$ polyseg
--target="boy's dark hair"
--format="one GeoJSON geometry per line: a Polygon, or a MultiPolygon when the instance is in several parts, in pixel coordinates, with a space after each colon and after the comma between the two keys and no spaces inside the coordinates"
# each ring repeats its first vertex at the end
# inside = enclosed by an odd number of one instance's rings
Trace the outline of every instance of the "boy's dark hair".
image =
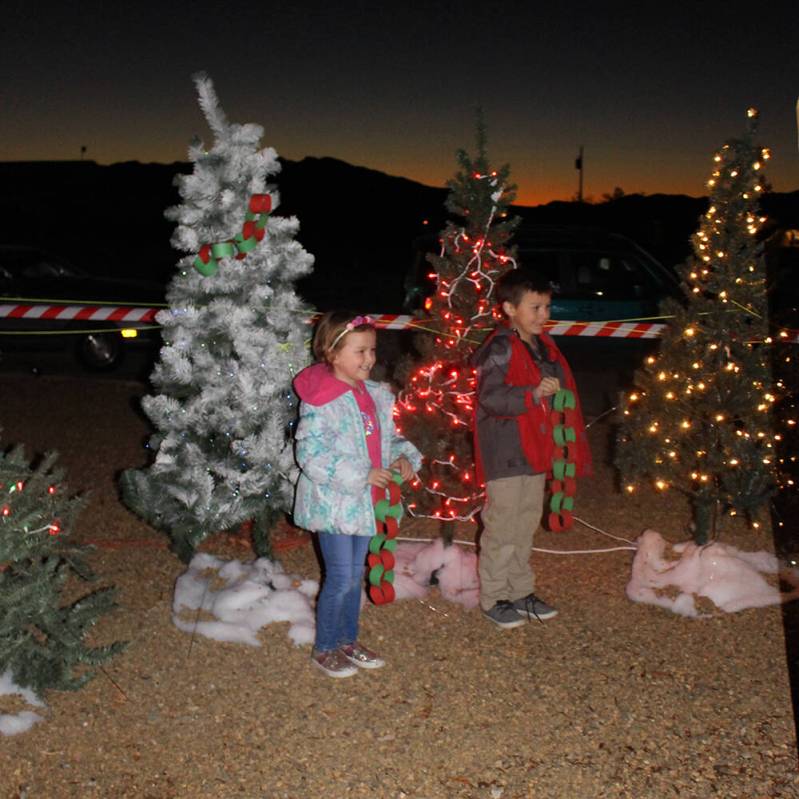
{"type": "Polygon", "coordinates": [[[529,268],[520,266],[507,272],[499,278],[496,284],[495,293],[496,301],[501,306],[505,301],[515,306],[519,304],[525,292],[533,292],[541,294],[552,294],[552,286],[548,279],[529,268]]]}

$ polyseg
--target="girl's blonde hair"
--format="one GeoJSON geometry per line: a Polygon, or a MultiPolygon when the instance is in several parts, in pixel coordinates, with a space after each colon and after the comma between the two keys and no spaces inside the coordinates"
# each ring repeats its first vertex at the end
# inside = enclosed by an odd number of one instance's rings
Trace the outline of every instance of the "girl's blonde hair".
{"type": "Polygon", "coordinates": [[[350,311],[329,311],[322,315],[317,323],[312,346],[312,351],[316,360],[330,363],[336,351],[342,347],[348,333],[376,329],[371,317],[358,315],[350,311]]]}

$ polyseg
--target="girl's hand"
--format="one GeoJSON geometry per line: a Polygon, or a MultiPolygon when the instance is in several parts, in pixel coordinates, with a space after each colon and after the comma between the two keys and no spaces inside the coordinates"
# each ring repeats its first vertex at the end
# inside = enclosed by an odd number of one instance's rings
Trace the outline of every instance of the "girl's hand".
{"type": "Polygon", "coordinates": [[[408,459],[404,456],[400,456],[388,467],[393,471],[399,472],[404,482],[410,482],[414,475],[413,469],[408,459]]]}
{"type": "Polygon", "coordinates": [[[386,488],[391,480],[392,476],[392,473],[390,469],[377,469],[373,468],[369,472],[366,483],[381,488],[386,488]]]}

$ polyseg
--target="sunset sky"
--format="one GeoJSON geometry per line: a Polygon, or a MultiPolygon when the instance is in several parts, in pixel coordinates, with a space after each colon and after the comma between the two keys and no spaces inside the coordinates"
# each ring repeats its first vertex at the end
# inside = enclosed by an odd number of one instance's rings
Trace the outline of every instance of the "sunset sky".
{"type": "Polygon", "coordinates": [[[265,2],[245,4],[142,0],[117,11],[111,3],[49,4],[12,0],[4,4],[0,58],[1,160],[75,159],[86,145],[86,157],[104,163],[130,160],[168,162],[183,160],[192,134],[210,137],[196,102],[191,74],[204,69],[213,79],[230,120],[263,124],[264,140],[284,157],[330,156],[439,187],[456,170],[455,149],[474,143],[474,107],[483,107],[493,162],[509,162],[521,203],[532,204],[573,197],[578,184],[574,161],[581,143],[585,149],[585,194],[597,198],[618,186],[629,192],[703,194],[714,149],[744,129],[749,105],[761,110],[760,139],[773,153],[766,175],[776,191],[799,190],[799,165],[795,104],[799,92],[798,47],[794,20],[773,11],[781,5],[725,2],[671,3],[486,2],[480,5],[446,0],[381,6],[376,3],[265,2]]]}

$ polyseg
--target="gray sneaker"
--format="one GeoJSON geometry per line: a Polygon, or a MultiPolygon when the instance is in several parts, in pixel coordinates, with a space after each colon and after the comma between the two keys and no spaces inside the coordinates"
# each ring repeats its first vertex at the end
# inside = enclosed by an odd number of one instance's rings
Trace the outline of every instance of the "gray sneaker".
{"type": "Polygon", "coordinates": [[[542,621],[552,618],[558,614],[557,610],[539,598],[533,592],[525,597],[515,600],[511,605],[515,612],[521,616],[530,620],[534,618],[542,621]]]}
{"type": "Polygon", "coordinates": [[[335,678],[344,678],[352,676],[357,673],[358,669],[348,660],[340,650],[334,650],[317,652],[315,649],[312,653],[311,660],[312,664],[329,676],[335,678]]]}
{"type": "Polygon", "coordinates": [[[508,629],[521,626],[525,623],[510,601],[506,600],[499,600],[491,609],[482,611],[483,615],[500,627],[508,629]]]}
{"type": "Polygon", "coordinates": [[[383,667],[386,664],[384,660],[374,652],[358,642],[351,644],[342,646],[339,650],[345,657],[350,662],[357,667],[367,669],[375,669],[383,667]]]}

